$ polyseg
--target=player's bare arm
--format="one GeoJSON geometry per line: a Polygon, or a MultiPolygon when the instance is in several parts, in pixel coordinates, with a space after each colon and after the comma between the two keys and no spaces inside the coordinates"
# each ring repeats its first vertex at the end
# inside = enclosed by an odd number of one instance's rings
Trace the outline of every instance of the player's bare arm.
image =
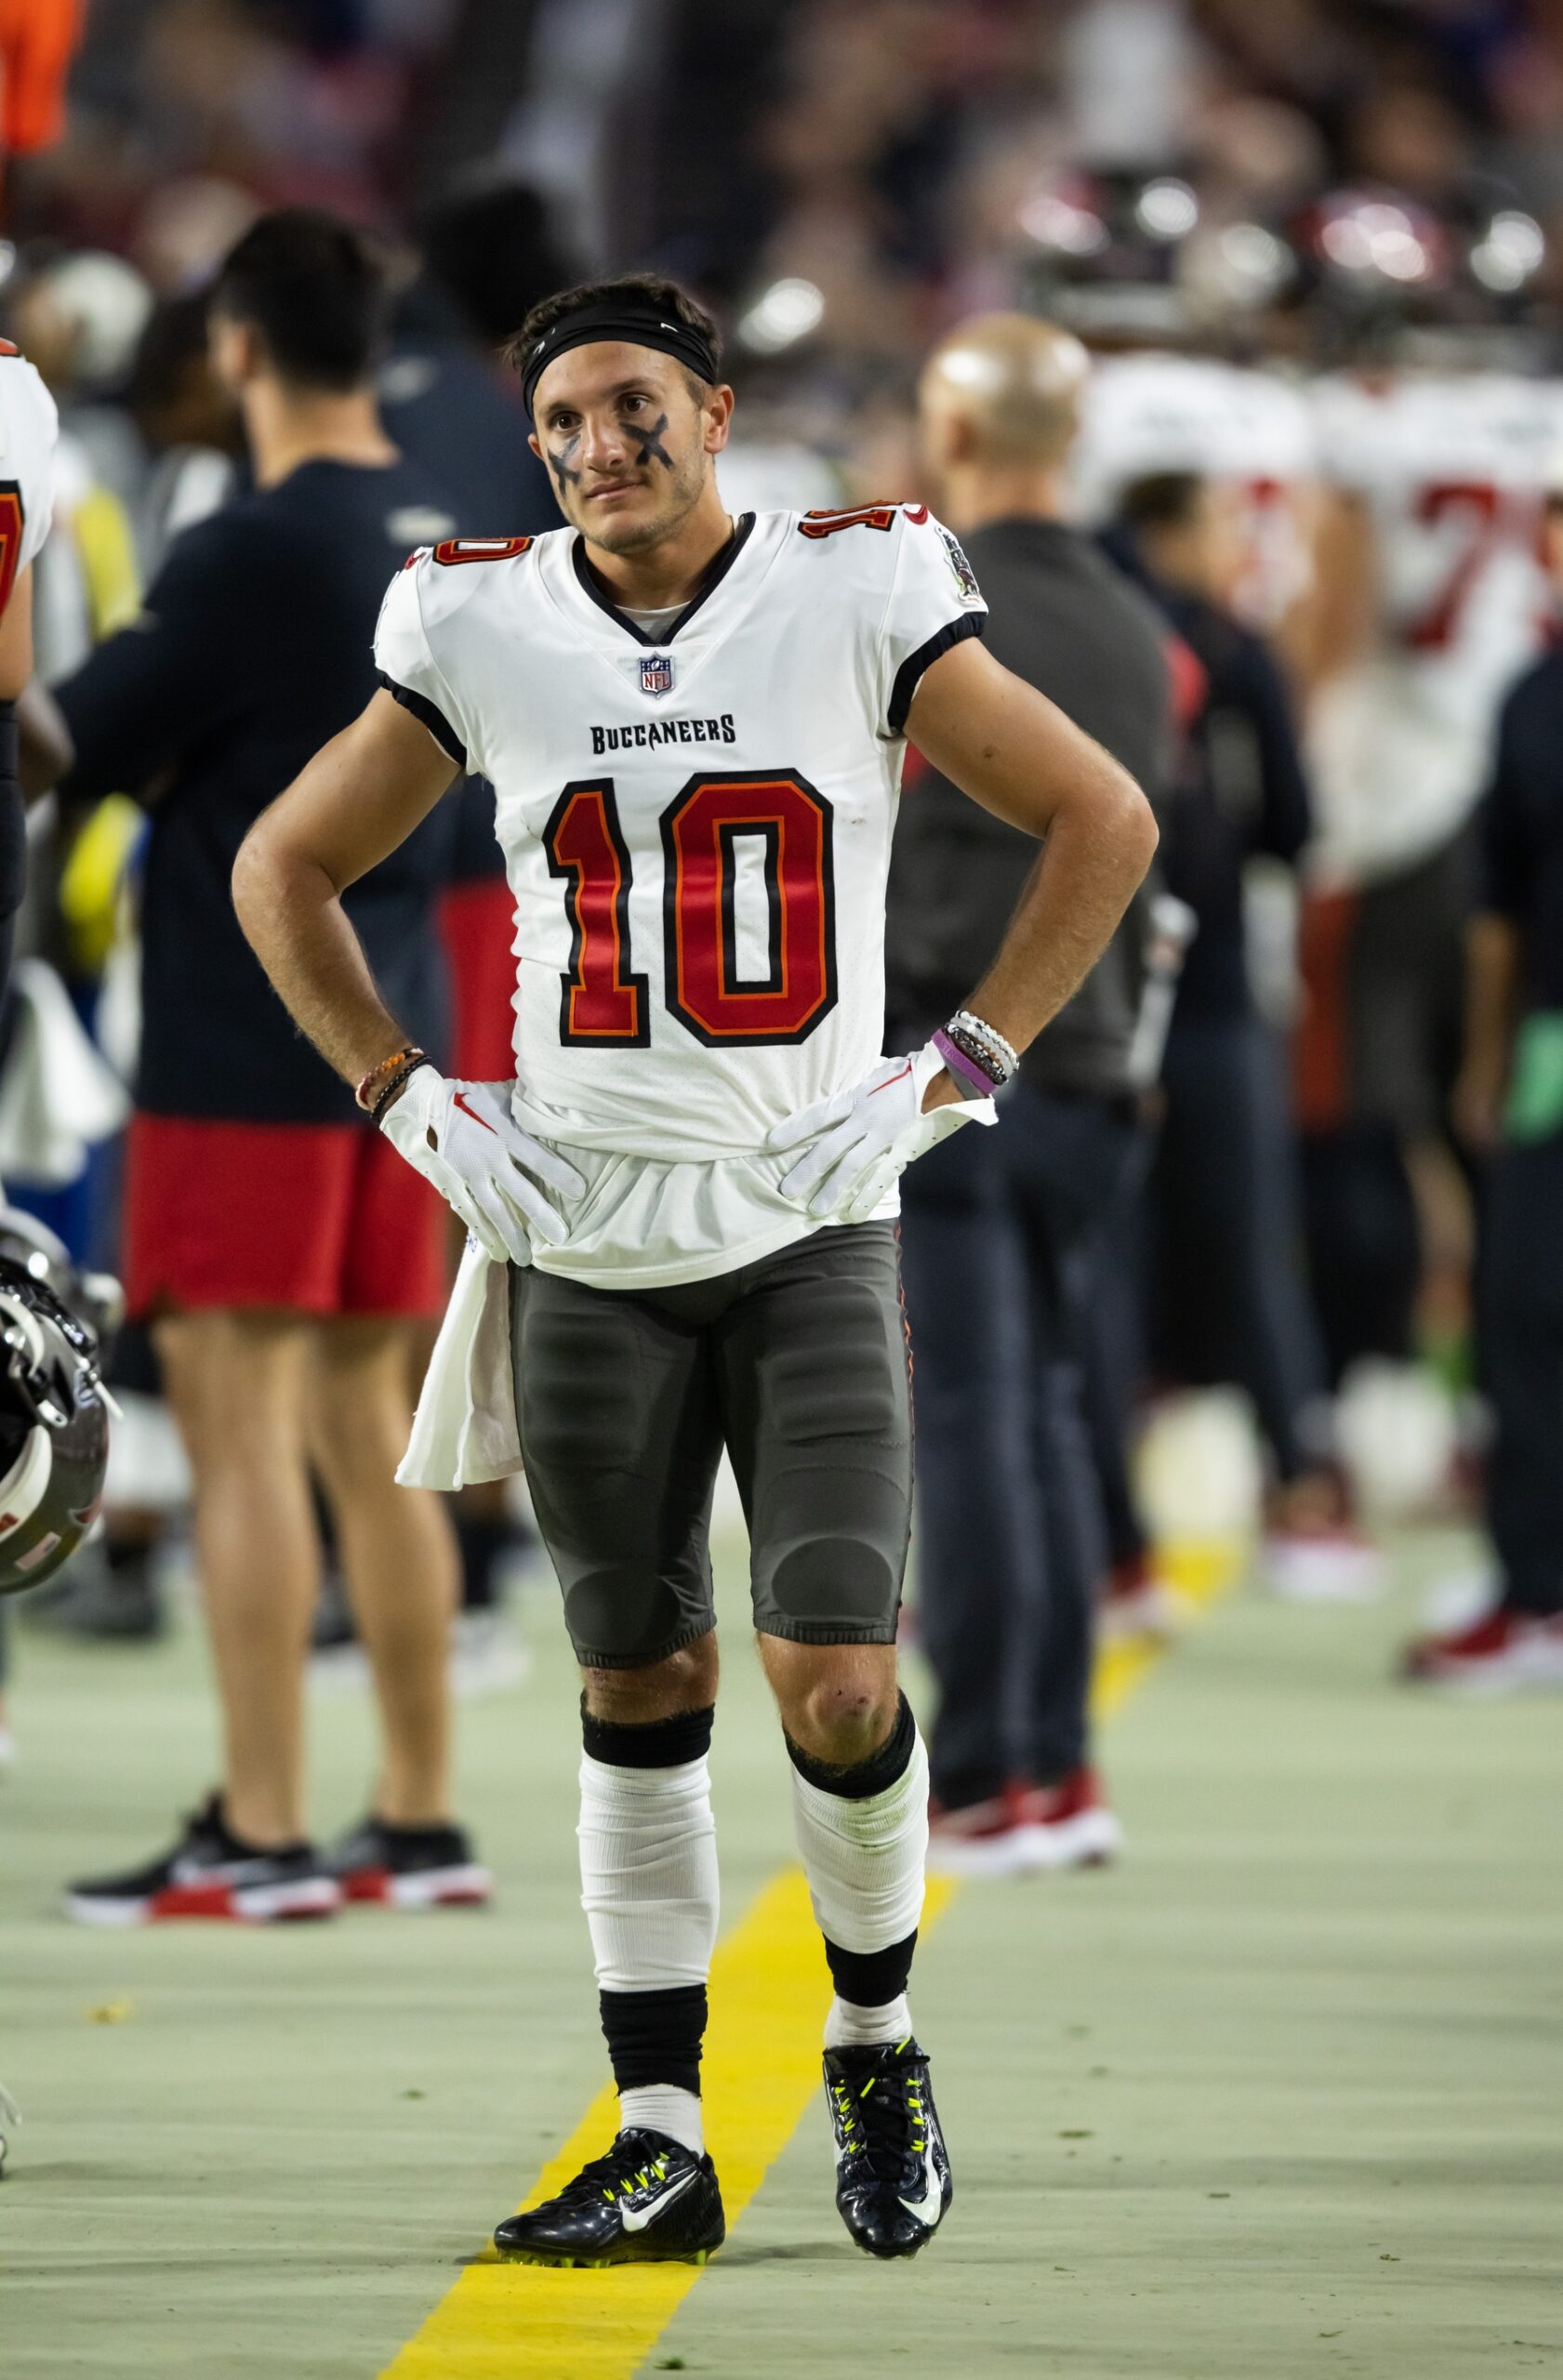
{"type": "Polygon", "coordinates": [[[16,701],[26,686],[33,671],[32,568],[30,563],[20,572],[0,616],[0,701],[16,701]]]}
{"type": "MultiPolygon", "coordinates": [[[[1022,1052],[1071,997],[1107,945],[1155,853],[1159,834],[1146,798],[1127,773],[1043,695],[997,663],[980,643],[967,641],[934,662],[921,681],[908,715],[908,735],[934,765],[978,803],[1012,826],[1040,838],[1044,846],[997,958],[970,1000],[970,1008],[1022,1052]]],[[[930,1108],[961,1095],[948,1073],[934,1078],[924,1103],[930,1108]]]]}
{"type": "Polygon", "coordinates": [[[431,1182],[493,1261],[528,1262],[534,1236],[562,1242],[565,1228],[539,1184],[567,1198],[583,1186],[573,1169],[515,1128],[501,1099],[488,1086],[447,1081],[409,1038],[385,1005],[340,896],[404,842],[446,791],[458,771],[423,726],[385,693],[378,693],[357,721],[330,742],[252,828],[237,856],[232,882],[235,909],[246,936],[296,1023],[344,1078],[404,1157],[431,1182]]]}
{"type": "Polygon", "coordinates": [[[447,789],[458,772],[421,725],[384,693],[377,693],[358,720],[329,742],[250,831],[239,852],[232,879],[235,908],[245,933],[295,1022],[345,1080],[354,1083],[407,1038],[382,1001],[357,936],[340,904],[343,892],[406,840],[447,789]]]}

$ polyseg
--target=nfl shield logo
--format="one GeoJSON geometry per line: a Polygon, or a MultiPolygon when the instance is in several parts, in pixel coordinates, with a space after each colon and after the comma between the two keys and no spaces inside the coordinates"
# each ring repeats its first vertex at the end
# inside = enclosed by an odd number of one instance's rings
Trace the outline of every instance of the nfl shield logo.
{"type": "Polygon", "coordinates": [[[642,657],[640,664],[640,684],[642,692],[658,697],[671,690],[673,682],[673,664],[670,656],[655,654],[647,654],[642,657]]]}

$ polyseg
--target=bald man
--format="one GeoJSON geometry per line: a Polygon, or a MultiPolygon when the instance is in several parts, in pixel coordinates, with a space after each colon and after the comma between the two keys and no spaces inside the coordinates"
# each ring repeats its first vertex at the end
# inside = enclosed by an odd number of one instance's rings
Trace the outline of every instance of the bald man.
{"type": "MultiPolygon", "coordinates": [[[[1093,1601],[1106,1559],[1100,1489],[1084,1427],[1080,1361],[1082,1317],[1099,1289],[1106,1229],[1131,1198],[1143,1157],[1136,1039],[1147,903],[1141,897],[1081,989],[1032,1045],[1004,1098],[1002,1131],[957,1135],[907,1177],[903,1194],[904,1276],[917,1360],[921,1616],[942,1704],[929,1751],[934,1798],[931,1862],[965,1874],[1070,1865],[1112,1856],[1120,1835],[1090,1764],[1086,1713],[1093,1601]]],[[[1171,723],[1164,628],[1140,594],[1066,517],[1065,468],[1090,366],[1079,341],[1048,323],[1001,313],[962,324],[928,361],[919,396],[928,493],[961,539],[989,600],[988,643],[1006,667],[1044,693],[1152,792],[1165,781],[1171,723]]],[[[949,996],[997,947],[1030,866],[1025,838],[968,802],[935,770],[908,771],[889,892],[890,1007],[897,1033],[948,1012],[949,996]]]]}

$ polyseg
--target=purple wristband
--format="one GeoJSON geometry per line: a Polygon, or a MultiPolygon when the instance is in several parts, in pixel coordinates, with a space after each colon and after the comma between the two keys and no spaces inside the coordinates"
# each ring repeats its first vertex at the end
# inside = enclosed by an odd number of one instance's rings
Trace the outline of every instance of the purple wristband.
{"type": "Polygon", "coordinates": [[[972,1091],[978,1097],[992,1097],[998,1086],[954,1042],[941,1027],[932,1035],[932,1044],[938,1051],[947,1069],[958,1081],[971,1087],[972,1091]]]}

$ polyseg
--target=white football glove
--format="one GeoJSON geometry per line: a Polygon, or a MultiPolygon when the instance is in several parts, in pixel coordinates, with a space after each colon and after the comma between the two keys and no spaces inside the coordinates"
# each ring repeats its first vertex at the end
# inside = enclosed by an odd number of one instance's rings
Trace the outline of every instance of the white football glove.
{"type": "Polygon", "coordinates": [[[884,1060],[854,1088],[801,1109],[769,1133],[765,1145],[770,1151],[810,1145],[779,1183],[782,1195],[804,1204],[811,1216],[854,1223],[868,1219],[908,1164],[969,1121],[992,1126],[1000,1119],[993,1099],[951,1102],[923,1115],[922,1101],[929,1084],[944,1067],[944,1060],[932,1042],[909,1056],[884,1060]]]}
{"type": "Polygon", "coordinates": [[[509,1107],[509,1085],[450,1080],[429,1065],[417,1066],[381,1120],[380,1128],[401,1155],[433,1184],[492,1260],[529,1264],[534,1238],[557,1247],[567,1238],[567,1226],[538,1185],[543,1184],[566,1198],[583,1193],[587,1184],[572,1166],[515,1125],[509,1107]]]}

